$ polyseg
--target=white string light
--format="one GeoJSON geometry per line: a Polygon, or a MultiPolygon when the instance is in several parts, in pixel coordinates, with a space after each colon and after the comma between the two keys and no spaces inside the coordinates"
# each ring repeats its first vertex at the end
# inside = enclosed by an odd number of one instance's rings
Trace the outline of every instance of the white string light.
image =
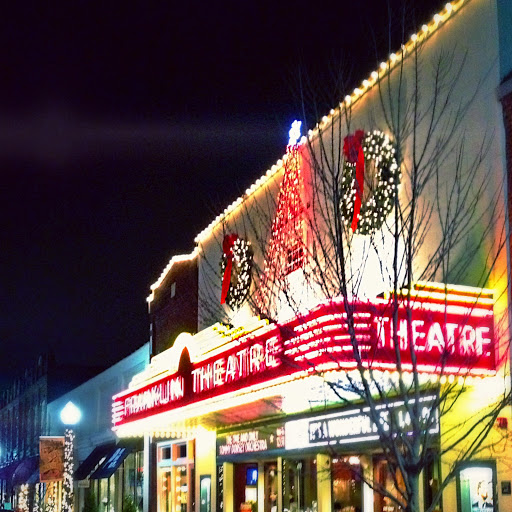
{"type": "Polygon", "coordinates": [[[74,441],[75,435],[72,429],[66,429],[65,432],[64,457],[64,470],[63,483],[62,506],[63,512],[73,512],[73,486],[74,452],[74,441]]]}
{"type": "MultiPolygon", "coordinates": [[[[403,60],[416,46],[427,39],[442,26],[470,0],[458,0],[458,1],[447,3],[442,11],[438,12],[429,24],[424,24],[416,33],[412,34],[410,39],[406,44],[402,45],[400,51],[392,54],[394,58],[380,64],[379,68],[371,73],[368,79],[363,80],[363,83],[352,94],[348,94],[340,104],[340,108],[347,108],[356,102],[361,100],[365,95],[374,85],[403,60]]],[[[253,193],[282,170],[282,160],[278,160],[277,164],[273,166],[250,187],[246,190],[246,195],[238,198],[219,215],[204,229],[195,237],[195,242],[200,243],[206,239],[214,228],[228,216],[232,214],[243,202],[247,197],[253,193]]],[[[324,128],[339,113],[339,109],[325,116],[324,128]]],[[[318,129],[308,131],[308,137],[311,141],[318,133],[318,129]]]]}

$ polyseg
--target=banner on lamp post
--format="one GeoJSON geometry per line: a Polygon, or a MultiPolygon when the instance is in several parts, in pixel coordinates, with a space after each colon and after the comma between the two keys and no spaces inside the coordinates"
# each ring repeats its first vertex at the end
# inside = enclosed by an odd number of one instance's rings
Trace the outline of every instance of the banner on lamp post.
{"type": "Polygon", "coordinates": [[[39,444],[40,460],[40,483],[63,480],[64,472],[64,436],[45,436],[40,438],[39,444]]]}

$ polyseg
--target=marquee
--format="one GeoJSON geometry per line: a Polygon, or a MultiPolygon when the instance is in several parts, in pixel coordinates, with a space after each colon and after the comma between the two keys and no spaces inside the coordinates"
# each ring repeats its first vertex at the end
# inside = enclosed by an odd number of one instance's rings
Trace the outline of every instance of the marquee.
{"type": "MultiPolygon", "coordinates": [[[[303,377],[325,369],[344,370],[356,369],[358,358],[365,369],[396,370],[398,353],[402,370],[447,375],[486,375],[495,373],[496,365],[492,293],[487,290],[463,287],[451,287],[448,291],[440,285],[430,283],[416,286],[414,290],[395,299],[393,295],[365,302],[355,301],[346,304],[340,299],[322,303],[305,314],[299,315],[284,323],[260,327],[226,343],[226,334],[220,347],[214,350],[206,350],[191,359],[187,347],[174,355],[180,359],[173,366],[176,370],[161,377],[153,376],[147,379],[135,378],[135,385],[113,397],[113,428],[139,419],[259,385],[271,385],[277,379],[287,376],[303,377]]],[[[190,337],[188,344],[192,348],[195,338],[204,339],[203,333],[190,337]]]]}

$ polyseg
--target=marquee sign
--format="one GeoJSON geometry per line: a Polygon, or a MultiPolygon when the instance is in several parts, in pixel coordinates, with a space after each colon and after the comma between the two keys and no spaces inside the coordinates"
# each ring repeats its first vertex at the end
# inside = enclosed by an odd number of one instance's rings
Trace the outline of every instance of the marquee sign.
{"type": "MultiPolygon", "coordinates": [[[[486,375],[494,373],[496,367],[495,356],[492,295],[479,289],[465,288],[452,288],[448,295],[433,286],[428,290],[414,290],[412,302],[399,301],[397,322],[393,322],[394,299],[379,299],[369,302],[354,302],[350,304],[350,315],[346,311],[342,300],[332,300],[286,322],[258,329],[191,359],[187,350],[181,352],[179,363],[174,365],[178,370],[164,376],[143,381],[113,397],[113,428],[129,422],[231,392],[248,389],[252,386],[269,384],[277,378],[311,371],[326,365],[334,369],[352,369],[356,367],[355,349],[366,367],[392,371],[397,365],[395,343],[398,344],[402,369],[429,373],[486,375]],[[411,347],[416,357],[415,368],[411,359],[411,347]]],[[[190,344],[195,343],[192,335],[190,344]]]]}
{"type": "MultiPolygon", "coordinates": [[[[378,428],[375,422],[371,419],[368,407],[361,407],[334,413],[292,421],[285,423],[286,449],[301,449],[313,446],[365,442],[379,439],[378,428]]],[[[397,425],[401,432],[412,432],[411,418],[407,410],[407,406],[403,400],[395,400],[385,405],[375,406],[378,414],[378,421],[384,430],[390,430],[392,421],[397,425]],[[393,414],[393,421],[389,416],[393,414]]],[[[420,416],[428,427],[429,433],[434,434],[439,433],[439,416],[437,408],[433,408],[436,396],[425,396],[420,398],[420,416]]],[[[411,400],[409,405],[413,405],[411,400]]]]}
{"type": "Polygon", "coordinates": [[[256,453],[267,452],[273,450],[285,449],[285,429],[283,424],[279,425],[274,425],[257,429],[234,432],[217,436],[217,457],[226,457],[256,453]]]}

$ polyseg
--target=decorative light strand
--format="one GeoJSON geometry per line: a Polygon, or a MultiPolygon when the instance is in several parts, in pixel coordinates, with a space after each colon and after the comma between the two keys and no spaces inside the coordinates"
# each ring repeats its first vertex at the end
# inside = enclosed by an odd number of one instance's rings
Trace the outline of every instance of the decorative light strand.
{"type": "Polygon", "coordinates": [[[197,248],[196,248],[189,254],[173,256],[167,265],[164,269],[156,282],[150,287],[152,293],[147,297],[146,301],[149,303],[153,301],[155,296],[154,293],[157,288],[161,285],[167,275],[175,264],[186,261],[191,261],[197,256],[199,252],[197,248]]]}
{"type": "Polygon", "coordinates": [[[62,508],[63,512],[73,512],[73,481],[74,459],[74,441],[75,435],[72,429],[66,429],[65,432],[64,455],[64,467],[62,503],[62,508]]]}
{"type": "MultiPolygon", "coordinates": [[[[394,205],[394,200],[397,183],[400,183],[401,177],[400,169],[395,157],[395,148],[387,135],[375,129],[374,131],[365,135],[362,144],[366,165],[372,161],[376,170],[373,187],[367,199],[363,202],[359,215],[359,221],[355,232],[364,235],[370,234],[381,227],[386,217],[391,211],[394,205]]],[[[343,195],[341,201],[341,210],[344,222],[347,227],[351,225],[356,194],[355,179],[355,170],[356,164],[345,160],[343,176],[341,182],[341,191],[343,195]]]]}
{"type": "MultiPolygon", "coordinates": [[[[458,0],[446,4],[443,10],[436,14],[430,22],[423,25],[417,32],[412,34],[409,40],[401,46],[400,51],[390,55],[387,61],[381,62],[378,69],[371,72],[368,78],[364,80],[360,86],[356,88],[352,94],[347,94],[336,109],[331,109],[329,115],[324,117],[324,126],[330,122],[334,116],[338,115],[340,110],[347,108],[360,99],[381,79],[388,73],[420,44],[429,38],[466,4],[472,0],[458,0]]],[[[198,244],[204,241],[219,222],[223,221],[239,207],[246,199],[283,169],[283,160],[279,160],[273,166],[252,185],[247,189],[245,194],[234,201],[205,228],[196,236],[194,242],[198,244]]],[[[318,135],[318,124],[316,128],[308,131],[308,137],[310,141],[318,135]]],[[[303,136],[298,143],[303,145],[308,139],[303,136]]]]}
{"type": "MultiPolygon", "coordinates": [[[[248,295],[251,283],[251,276],[253,257],[253,251],[249,243],[239,237],[234,243],[232,248],[233,254],[233,272],[236,276],[235,282],[232,278],[226,299],[226,303],[232,310],[236,310],[241,306],[248,295]]],[[[221,276],[223,276],[227,265],[227,255],[223,254],[221,262],[221,276]]]]}
{"type": "Polygon", "coordinates": [[[46,511],[49,512],[56,512],[57,510],[57,496],[58,486],[57,482],[53,481],[55,482],[50,483],[48,488],[46,506],[46,511]]]}
{"type": "Polygon", "coordinates": [[[45,484],[40,483],[36,483],[35,486],[35,491],[33,507],[33,512],[39,512],[44,508],[44,504],[43,500],[44,498],[43,485],[45,484]]]}
{"type": "Polygon", "coordinates": [[[20,490],[18,496],[18,509],[22,512],[29,512],[28,491],[28,484],[23,484],[20,486],[20,490]]]}
{"type": "Polygon", "coordinates": [[[302,216],[303,209],[302,196],[303,183],[300,163],[301,157],[298,144],[288,145],[284,177],[279,191],[277,211],[272,224],[270,242],[264,265],[264,271],[258,291],[256,299],[261,310],[265,312],[265,307],[272,307],[277,290],[273,287],[278,283],[283,282],[282,277],[303,266],[305,254],[304,239],[304,222],[302,216]]]}

